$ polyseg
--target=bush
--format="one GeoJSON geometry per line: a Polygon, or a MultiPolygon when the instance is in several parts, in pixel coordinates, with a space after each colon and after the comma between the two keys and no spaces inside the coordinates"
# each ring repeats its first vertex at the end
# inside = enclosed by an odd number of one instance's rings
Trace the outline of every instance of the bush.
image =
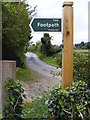
{"type": "Polygon", "coordinates": [[[58,53],[56,55],[56,62],[59,67],[62,68],[62,52],[58,53]]]}
{"type": "Polygon", "coordinates": [[[15,120],[21,117],[22,111],[22,101],[23,103],[22,95],[20,94],[24,93],[24,89],[23,89],[21,84],[20,84],[18,80],[17,82],[12,79],[9,79],[8,82],[5,83],[5,87],[7,92],[6,100],[7,102],[4,109],[4,120],[6,120],[10,119],[15,120]]]}
{"type": "Polygon", "coordinates": [[[89,86],[90,75],[89,77],[89,67],[90,67],[88,58],[88,54],[86,54],[74,53],[73,66],[73,76],[74,80],[82,80],[86,81],[89,86]]]}
{"type": "Polygon", "coordinates": [[[52,37],[49,37],[51,36],[47,33],[45,33],[43,37],[41,39],[42,46],[41,47],[41,52],[47,56],[48,56],[52,55],[52,51],[51,53],[52,50],[52,48],[51,41],[52,37]]]}
{"type": "MultiPolygon", "coordinates": [[[[88,54],[84,54],[83,52],[83,54],[74,52],[73,57],[73,80],[76,81],[80,80],[88,82],[87,83],[89,88],[90,84],[89,80],[90,82],[90,73],[89,75],[90,69],[90,64],[88,56],[88,54]]],[[[56,56],[56,61],[58,66],[61,67],[62,67],[62,53],[57,53],[56,56]]]]}
{"type": "Polygon", "coordinates": [[[90,103],[90,90],[88,89],[87,88],[87,84],[85,82],[79,81],[77,83],[76,81],[72,87],[69,87],[65,88],[65,89],[60,86],[52,91],[51,90],[50,96],[46,102],[47,106],[48,104],[48,109],[51,115],[56,120],[56,119],[65,120],[82,120],[80,119],[89,120],[90,118],[90,109],[89,111],[90,103]]]}
{"type": "Polygon", "coordinates": [[[37,50],[37,46],[33,44],[33,45],[28,47],[28,51],[31,52],[35,52],[37,50]]]}
{"type": "Polygon", "coordinates": [[[52,51],[51,51],[53,56],[53,54],[56,54],[62,51],[62,48],[60,46],[56,45],[52,45],[52,51]]]}

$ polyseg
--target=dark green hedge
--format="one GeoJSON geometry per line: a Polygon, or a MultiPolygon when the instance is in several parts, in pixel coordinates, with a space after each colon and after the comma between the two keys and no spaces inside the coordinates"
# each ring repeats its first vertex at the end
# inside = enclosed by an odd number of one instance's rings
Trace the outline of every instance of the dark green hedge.
{"type": "Polygon", "coordinates": [[[50,96],[46,102],[47,106],[48,104],[48,109],[51,115],[55,120],[59,119],[60,120],[90,120],[90,91],[87,87],[87,84],[86,83],[82,81],[78,81],[77,83],[76,81],[72,87],[69,87],[65,88],[65,89],[60,86],[52,91],[51,90],[50,96]]]}

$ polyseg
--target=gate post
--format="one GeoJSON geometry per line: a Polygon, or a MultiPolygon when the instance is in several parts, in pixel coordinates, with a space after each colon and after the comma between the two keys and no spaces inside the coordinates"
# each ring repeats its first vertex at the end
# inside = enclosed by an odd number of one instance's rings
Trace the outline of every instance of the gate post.
{"type": "Polygon", "coordinates": [[[64,87],[64,88],[68,86],[68,85],[72,85],[73,77],[73,2],[64,2],[63,7],[63,40],[62,42],[64,43],[62,53],[62,87],[64,87]]]}
{"type": "Polygon", "coordinates": [[[5,100],[6,95],[6,91],[4,87],[5,81],[8,81],[8,78],[11,78],[15,80],[16,78],[16,61],[12,61],[5,60],[1,61],[0,62],[0,69],[1,67],[0,72],[0,76],[1,74],[0,81],[1,84],[0,85],[1,92],[1,96],[0,100],[1,104],[2,116],[4,115],[3,110],[6,103],[6,98],[5,100]],[[1,88],[2,88],[2,89],[1,90],[1,88]]]}

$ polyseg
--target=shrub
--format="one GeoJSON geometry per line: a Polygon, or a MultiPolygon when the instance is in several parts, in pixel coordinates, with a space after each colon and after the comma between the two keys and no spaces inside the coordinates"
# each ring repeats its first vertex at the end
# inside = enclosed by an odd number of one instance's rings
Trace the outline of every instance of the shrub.
{"type": "Polygon", "coordinates": [[[89,120],[90,118],[90,108],[89,110],[90,104],[90,90],[88,89],[87,88],[87,84],[85,82],[79,81],[77,83],[76,81],[72,87],[69,87],[65,88],[65,89],[60,86],[52,91],[51,90],[50,96],[46,102],[47,106],[48,104],[48,109],[51,115],[56,120],[56,119],[65,120],[82,120],[80,119],[89,120]]]}
{"type": "Polygon", "coordinates": [[[56,45],[52,45],[52,55],[55,54],[56,54],[62,51],[62,48],[60,46],[56,45]]]}
{"type": "Polygon", "coordinates": [[[43,37],[41,39],[42,46],[41,47],[41,52],[47,56],[48,56],[52,55],[52,51],[51,53],[52,50],[52,48],[51,41],[52,37],[49,37],[51,36],[47,33],[45,33],[43,37]]]}
{"type": "Polygon", "coordinates": [[[86,81],[89,86],[90,75],[89,77],[89,68],[90,66],[89,65],[88,54],[86,54],[74,53],[73,66],[73,74],[74,80],[82,80],[86,81]]]}
{"type": "Polygon", "coordinates": [[[23,90],[22,86],[18,80],[17,82],[12,79],[9,79],[8,82],[5,83],[5,87],[7,92],[6,100],[7,102],[4,109],[4,120],[10,119],[15,120],[21,117],[22,109],[22,101],[23,103],[22,95],[20,95],[24,92],[24,88],[23,90]]]}
{"type": "Polygon", "coordinates": [[[60,52],[61,53],[57,53],[56,56],[56,62],[57,64],[61,69],[62,65],[62,53],[60,52]]]}
{"type": "MultiPolygon", "coordinates": [[[[88,56],[89,58],[88,54],[84,54],[83,52],[83,54],[77,53],[74,52],[73,57],[73,79],[74,81],[83,80],[81,81],[86,81],[88,85],[89,88],[90,84],[90,81],[89,83],[90,79],[90,73],[89,75],[90,70],[89,67],[90,69],[90,64],[89,60],[88,56]]],[[[61,67],[62,67],[62,53],[58,53],[57,55],[56,53],[56,61],[58,66],[61,67]]]]}
{"type": "Polygon", "coordinates": [[[33,52],[35,52],[37,50],[37,46],[33,44],[33,45],[28,47],[28,51],[33,52]]]}

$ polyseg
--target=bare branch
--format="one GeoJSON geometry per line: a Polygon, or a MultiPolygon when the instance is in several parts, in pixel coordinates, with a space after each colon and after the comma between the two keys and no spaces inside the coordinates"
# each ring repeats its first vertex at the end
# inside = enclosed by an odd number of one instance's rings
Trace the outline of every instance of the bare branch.
{"type": "Polygon", "coordinates": [[[18,101],[21,96],[20,95],[17,99],[16,103],[14,107],[14,111],[18,103],[18,101]]]}
{"type": "Polygon", "coordinates": [[[79,112],[82,120],[84,120],[83,114],[80,112],[79,112]]]}
{"type": "Polygon", "coordinates": [[[66,113],[71,115],[73,113],[66,111],[68,110],[63,109],[64,113],[65,111],[66,113]]]}

